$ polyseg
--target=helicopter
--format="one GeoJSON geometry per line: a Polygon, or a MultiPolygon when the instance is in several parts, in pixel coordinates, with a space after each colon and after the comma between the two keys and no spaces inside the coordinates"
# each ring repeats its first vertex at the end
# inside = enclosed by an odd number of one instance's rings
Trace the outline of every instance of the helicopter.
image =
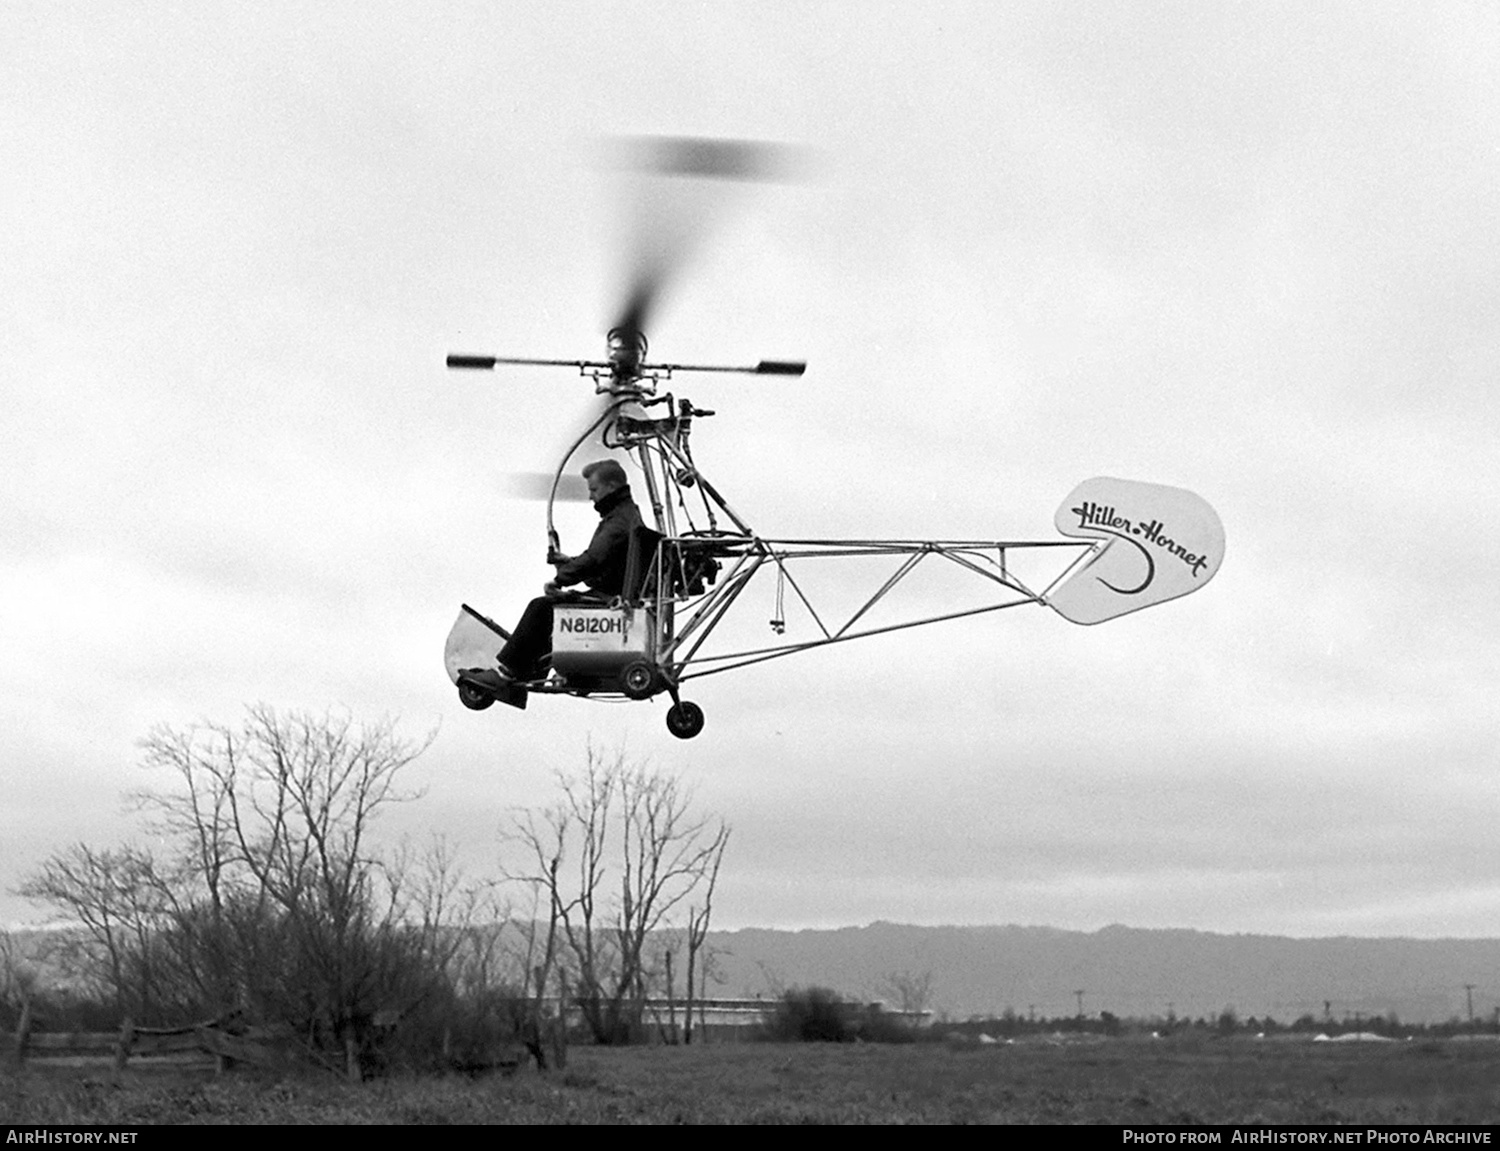
{"type": "MultiPolygon", "coordinates": [[[[616,597],[564,592],[554,598],[551,661],[534,680],[497,682],[498,650],[510,634],[492,619],[463,603],[445,644],[445,669],[464,706],[477,712],[499,702],[523,710],[532,694],[640,702],[667,695],[666,727],[678,739],[694,738],[704,729],[704,710],[681,693],[693,680],[840,643],[1027,605],[1044,605],[1076,624],[1095,624],[1200,590],[1216,575],[1224,554],[1224,527],[1208,502],[1184,488],[1099,476],[1077,485],[1053,515],[1061,539],[805,539],[762,536],[730,503],[693,458],[696,423],[716,414],[668,389],[680,375],[718,373],[797,377],[807,370],[802,361],[764,360],[741,366],[649,362],[645,323],[669,268],[660,262],[641,270],[608,334],[604,359],[572,360],[453,354],[445,361],[452,370],[493,370],[501,366],[568,367],[593,384],[598,407],[536,490],[546,495],[548,562],[561,554],[554,513],[579,452],[590,443],[625,457],[641,482],[652,525],[635,528],[628,542],[623,587],[616,597]],[[948,564],[982,594],[977,603],[877,619],[917,571],[948,564]],[[856,558],[877,568],[874,585],[835,607],[822,603],[803,573],[810,565],[846,564],[856,558]],[[775,584],[768,639],[720,642],[751,585],[775,584]],[[1020,571],[1023,556],[1056,559],[1041,583],[1020,571]]],[[[652,172],[698,177],[752,179],[758,147],[735,141],[665,138],[652,142],[652,172]]]]}

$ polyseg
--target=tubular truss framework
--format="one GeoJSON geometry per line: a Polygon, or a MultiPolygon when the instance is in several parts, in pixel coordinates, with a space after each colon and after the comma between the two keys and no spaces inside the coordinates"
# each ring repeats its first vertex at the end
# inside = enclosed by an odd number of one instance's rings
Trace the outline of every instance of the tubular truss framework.
{"type": "MultiPolygon", "coordinates": [[[[683,400],[673,417],[620,432],[627,425],[613,423],[624,404],[613,403],[599,422],[617,429],[605,445],[633,451],[639,462],[656,522],[669,545],[658,549],[654,588],[680,590],[692,582],[681,565],[687,555],[710,555],[725,566],[714,587],[700,595],[660,595],[657,600],[656,662],[675,684],[827,645],[1032,604],[1043,604],[1048,593],[1100,550],[1103,543],[1073,540],[1011,540],[793,539],[765,538],[755,534],[693,462],[689,441],[693,415],[707,415],[683,400]],[[777,583],[777,617],[770,622],[779,636],[786,629],[780,607],[787,588],[806,610],[817,630],[810,638],[720,653],[705,651],[707,641],[753,579],[765,571],[774,572],[777,583]],[[875,627],[856,628],[862,619],[925,562],[949,562],[987,582],[994,600],[977,606],[875,627]],[[819,610],[791,570],[793,563],[854,557],[889,557],[894,563],[889,575],[840,622],[819,610]],[[1061,572],[1039,591],[1025,585],[1009,567],[1010,553],[1061,548],[1071,557],[1061,572]]],[[[650,403],[665,403],[670,413],[676,402],[670,394],[650,403]]]]}
{"type": "Polygon", "coordinates": [[[677,597],[670,610],[658,614],[657,661],[678,683],[835,643],[1032,604],[1044,604],[1046,595],[1098,550],[1099,545],[1082,541],[955,541],[779,539],[717,534],[669,538],[659,551],[655,587],[683,586],[686,573],[667,569],[696,551],[712,555],[725,565],[715,587],[697,597],[677,597]],[[705,644],[749,583],[761,572],[773,572],[777,581],[777,616],[770,624],[781,635],[786,624],[781,606],[787,588],[806,611],[817,631],[810,638],[721,653],[705,653],[705,644]],[[989,584],[993,602],[881,626],[858,628],[860,621],[923,564],[942,561],[956,565],[989,584]],[[848,557],[890,557],[894,563],[889,575],[840,619],[818,608],[790,569],[794,562],[848,557]],[[1072,552],[1071,562],[1040,591],[1031,589],[1010,570],[1008,557],[1012,552],[1061,548],[1072,552]]]}

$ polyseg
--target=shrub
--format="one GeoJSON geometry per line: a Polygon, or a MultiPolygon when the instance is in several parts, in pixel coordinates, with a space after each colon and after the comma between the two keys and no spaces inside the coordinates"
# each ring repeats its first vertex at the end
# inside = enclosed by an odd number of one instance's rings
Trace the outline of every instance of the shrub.
{"type": "Polygon", "coordinates": [[[767,1023],[767,1031],[770,1038],[780,1041],[811,1042],[850,1042],[857,1036],[850,1008],[837,993],[822,987],[788,989],[783,993],[767,1023]]]}
{"type": "Polygon", "coordinates": [[[861,1013],[857,1038],[867,1042],[895,1044],[916,1042],[919,1036],[919,1029],[900,1016],[887,1013],[881,1010],[878,1005],[871,1005],[861,1013]]]}
{"type": "Polygon", "coordinates": [[[891,1043],[912,1042],[915,1038],[912,1027],[902,1018],[884,1013],[877,1005],[865,1005],[847,1001],[830,989],[819,987],[789,989],[782,994],[766,1025],[766,1036],[772,1040],[788,1042],[852,1042],[857,1041],[891,1043]]]}

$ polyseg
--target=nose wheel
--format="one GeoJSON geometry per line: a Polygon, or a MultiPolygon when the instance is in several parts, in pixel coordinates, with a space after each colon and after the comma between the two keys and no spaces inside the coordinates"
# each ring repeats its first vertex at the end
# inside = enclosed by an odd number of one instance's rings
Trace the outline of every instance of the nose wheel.
{"type": "Polygon", "coordinates": [[[678,700],[668,711],[666,717],[666,724],[670,733],[680,739],[691,739],[701,732],[704,725],[704,715],[702,709],[694,702],[678,700]]]}
{"type": "Polygon", "coordinates": [[[490,707],[495,701],[495,697],[487,692],[460,679],[458,686],[458,693],[461,703],[468,709],[479,711],[490,707]]]}

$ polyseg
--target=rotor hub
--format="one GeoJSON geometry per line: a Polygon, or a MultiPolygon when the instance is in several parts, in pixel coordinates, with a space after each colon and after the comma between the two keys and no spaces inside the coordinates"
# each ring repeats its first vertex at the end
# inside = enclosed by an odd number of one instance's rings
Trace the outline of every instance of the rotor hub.
{"type": "Polygon", "coordinates": [[[609,362],[617,378],[633,376],[639,373],[640,365],[644,361],[647,350],[647,340],[643,333],[636,329],[625,327],[616,327],[609,331],[607,341],[609,362]]]}

